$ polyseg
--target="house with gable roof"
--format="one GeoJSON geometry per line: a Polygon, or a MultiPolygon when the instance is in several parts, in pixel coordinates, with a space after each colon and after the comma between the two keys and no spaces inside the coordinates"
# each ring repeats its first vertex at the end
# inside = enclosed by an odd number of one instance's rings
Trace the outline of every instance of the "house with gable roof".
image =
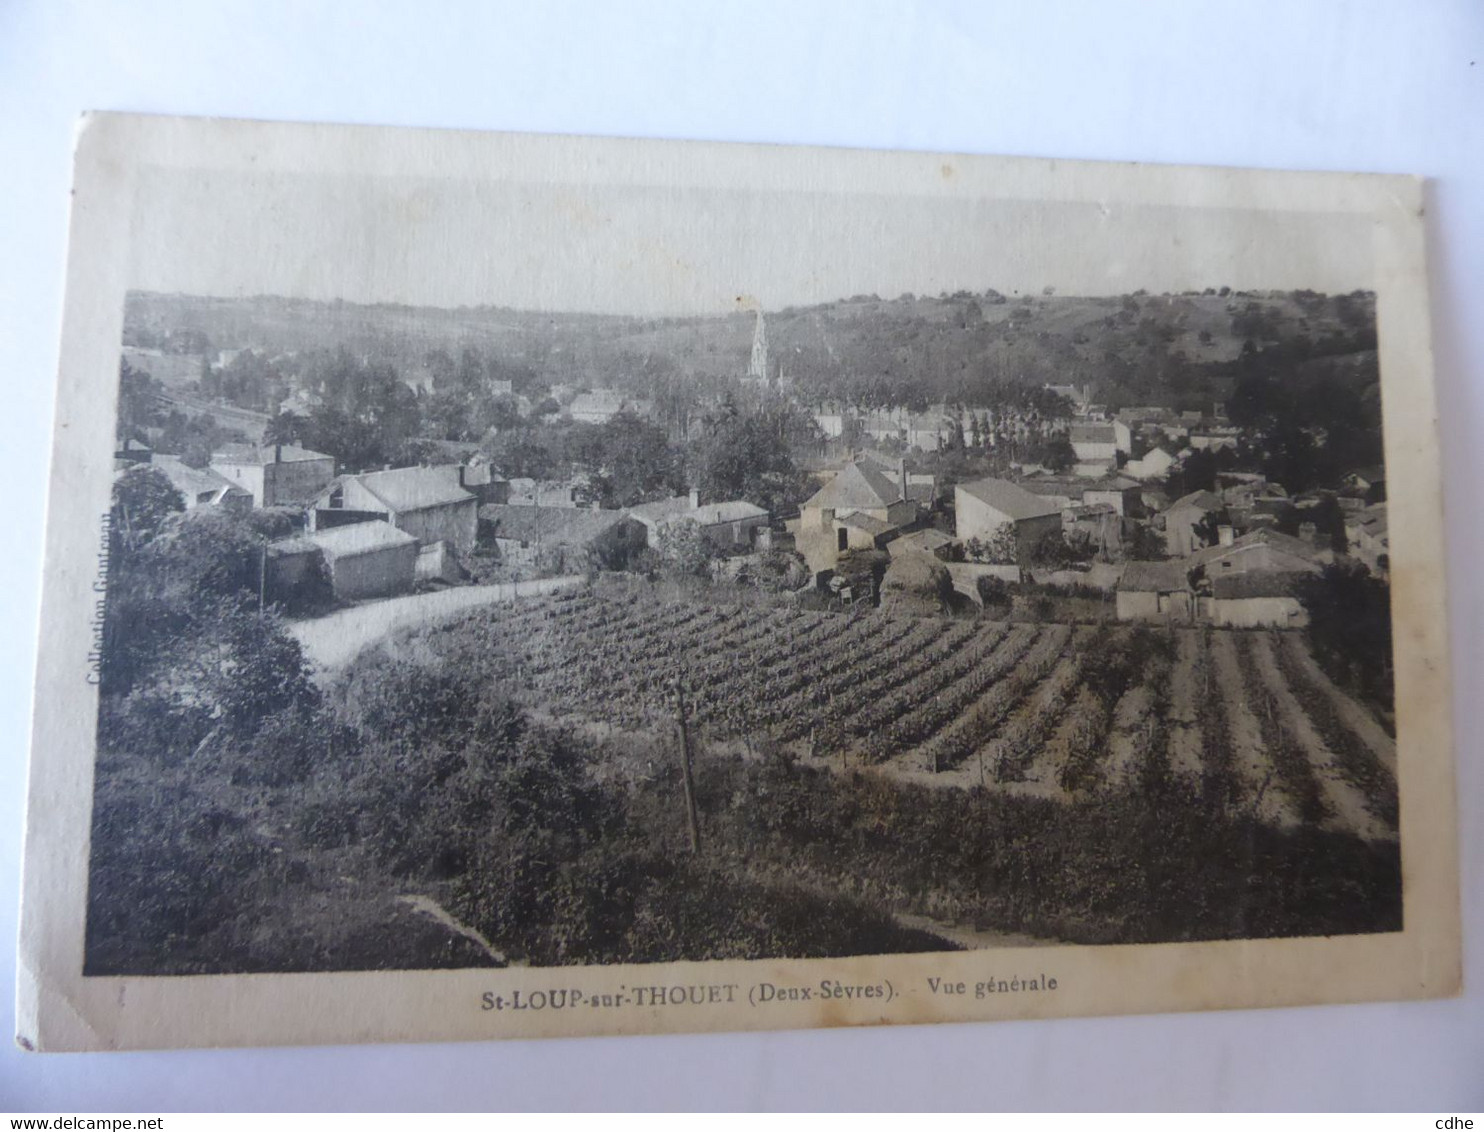
{"type": "Polygon", "coordinates": [[[752,548],[758,537],[757,531],[767,528],[770,518],[767,510],[742,499],[701,505],[698,491],[693,490],[686,496],[677,496],[635,506],[628,513],[647,528],[649,545],[654,547],[663,528],[677,523],[694,522],[718,551],[724,554],[746,552],[752,548]]]}
{"type": "Polygon", "coordinates": [[[209,468],[194,468],[184,463],[180,457],[171,455],[157,455],[149,466],[166,476],[182,497],[187,511],[203,507],[218,507],[230,512],[239,513],[252,510],[253,505],[252,494],[209,468]]]}
{"type": "Polygon", "coordinates": [[[894,480],[869,461],[857,460],[848,464],[802,506],[795,531],[796,547],[816,575],[835,568],[841,555],[852,550],[882,547],[918,517],[918,507],[911,497],[904,470],[894,480]]]}
{"type": "Polygon", "coordinates": [[[226,445],[211,455],[211,470],[252,494],[254,507],[301,506],[315,499],[317,495],[334,477],[335,462],[332,456],[288,444],[258,445],[226,445]]]}
{"type": "Polygon", "coordinates": [[[315,501],[313,521],[316,528],[341,525],[335,513],[354,513],[359,520],[382,518],[397,529],[413,536],[421,546],[444,541],[463,553],[473,548],[477,539],[479,505],[476,496],[460,485],[458,466],[410,467],[338,477],[326,486],[315,501]]]}
{"type": "Polygon", "coordinates": [[[1014,529],[1018,560],[1026,563],[1037,543],[1049,533],[1062,534],[1062,507],[1056,499],[1038,495],[1011,481],[990,477],[955,486],[955,533],[960,540],[978,539],[988,541],[1007,525],[1014,529]]]}
{"type": "Polygon", "coordinates": [[[1212,491],[1198,490],[1189,493],[1173,502],[1160,516],[1164,529],[1166,552],[1173,557],[1185,557],[1202,548],[1205,544],[1196,529],[1209,515],[1222,513],[1226,508],[1226,502],[1212,491]]]}

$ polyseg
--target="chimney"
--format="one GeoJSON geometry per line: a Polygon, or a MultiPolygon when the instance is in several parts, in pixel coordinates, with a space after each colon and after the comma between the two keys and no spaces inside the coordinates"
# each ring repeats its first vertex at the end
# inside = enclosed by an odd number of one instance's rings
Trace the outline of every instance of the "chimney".
{"type": "Polygon", "coordinates": [[[905,458],[899,460],[898,473],[899,471],[899,482],[901,498],[905,501],[908,497],[908,482],[906,468],[905,458]]]}
{"type": "Polygon", "coordinates": [[[689,506],[691,510],[695,510],[699,508],[699,490],[693,487],[689,492],[689,506]]]}
{"type": "Polygon", "coordinates": [[[282,462],[282,443],[275,443],[274,448],[274,463],[277,464],[282,462]]]}
{"type": "Polygon", "coordinates": [[[1233,545],[1234,541],[1234,528],[1230,525],[1223,524],[1218,526],[1218,545],[1222,547],[1229,547],[1233,545]]]}
{"type": "Polygon", "coordinates": [[[460,463],[457,467],[457,479],[458,485],[462,488],[466,487],[466,466],[460,463]]]}

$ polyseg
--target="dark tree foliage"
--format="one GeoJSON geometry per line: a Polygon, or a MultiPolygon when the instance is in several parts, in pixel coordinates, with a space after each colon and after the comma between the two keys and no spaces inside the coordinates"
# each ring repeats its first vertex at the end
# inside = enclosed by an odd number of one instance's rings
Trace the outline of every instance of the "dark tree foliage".
{"type": "Polygon", "coordinates": [[[679,455],[669,444],[665,429],[626,412],[575,437],[574,456],[591,477],[596,492],[604,507],[628,507],[652,500],[678,494],[686,488],[679,455]]]}
{"type": "Polygon", "coordinates": [[[1389,585],[1372,575],[1362,564],[1334,564],[1325,567],[1321,574],[1303,581],[1297,593],[1309,616],[1308,637],[1316,657],[1342,685],[1389,709],[1393,701],[1392,628],[1389,585]]]}
{"type": "Polygon", "coordinates": [[[126,359],[120,362],[119,399],[116,420],[116,435],[119,442],[144,437],[147,429],[160,423],[163,416],[157,399],[163,390],[148,372],[134,369],[126,359]]]}
{"type": "Polygon", "coordinates": [[[137,465],[126,470],[115,479],[112,491],[111,523],[112,553],[117,558],[152,540],[169,518],[184,511],[185,499],[163,473],[147,465],[137,465]]]}
{"type": "Polygon", "coordinates": [[[343,349],[328,358],[319,358],[311,365],[308,376],[308,387],[320,397],[320,403],[313,409],[302,432],[304,442],[312,449],[334,456],[338,464],[350,471],[374,469],[389,463],[401,444],[418,433],[421,422],[416,396],[389,363],[359,361],[343,349]]]}
{"type": "Polygon", "coordinates": [[[781,404],[746,414],[728,402],[717,415],[706,422],[706,433],[695,456],[698,485],[704,501],[746,500],[777,514],[793,508],[810,493],[807,478],[798,472],[790,452],[801,436],[812,438],[816,433],[813,423],[792,407],[781,404]]]}
{"type": "Polygon", "coordinates": [[[1205,513],[1192,527],[1192,533],[1200,542],[1202,546],[1210,547],[1218,544],[1220,537],[1220,529],[1224,526],[1231,526],[1232,520],[1228,509],[1224,507],[1219,510],[1205,513]]]}

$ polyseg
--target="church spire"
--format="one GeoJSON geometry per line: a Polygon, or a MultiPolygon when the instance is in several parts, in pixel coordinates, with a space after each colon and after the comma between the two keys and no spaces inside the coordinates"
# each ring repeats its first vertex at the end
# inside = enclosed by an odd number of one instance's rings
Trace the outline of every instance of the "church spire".
{"type": "Polygon", "coordinates": [[[768,352],[766,330],[763,312],[760,306],[756,312],[756,322],[750,362],[747,377],[763,381],[768,380],[768,352]]]}

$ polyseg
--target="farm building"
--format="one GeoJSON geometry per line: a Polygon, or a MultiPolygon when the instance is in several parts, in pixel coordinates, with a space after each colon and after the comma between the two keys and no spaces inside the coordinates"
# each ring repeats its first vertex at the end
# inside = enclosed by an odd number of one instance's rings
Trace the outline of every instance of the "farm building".
{"type": "Polygon", "coordinates": [[[1176,500],[1161,516],[1164,526],[1166,552],[1173,557],[1184,557],[1203,547],[1204,542],[1194,529],[1212,515],[1219,515],[1226,507],[1221,497],[1210,491],[1194,491],[1176,500]]]}
{"type": "Polygon", "coordinates": [[[868,462],[857,460],[847,465],[818,492],[803,504],[795,533],[797,549],[815,574],[834,569],[841,555],[868,538],[871,546],[882,545],[891,535],[917,519],[917,505],[909,499],[904,467],[894,481],[868,462]],[[860,517],[853,526],[847,527],[843,521],[854,516],[860,517]]]}
{"type": "Polygon", "coordinates": [[[837,521],[837,542],[841,551],[884,549],[900,532],[900,528],[865,513],[857,512],[837,521]]]}
{"type": "Polygon", "coordinates": [[[1078,462],[1100,463],[1115,462],[1120,453],[1127,454],[1131,449],[1131,433],[1128,425],[1121,421],[1115,420],[1106,422],[1090,422],[1074,423],[1070,429],[1069,438],[1078,462]]]}
{"type": "Polygon", "coordinates": [[[473,548],[477,537],[478,503],[474,495],[459,484],[460,469],[456,466],[405,468],[339,477],[321,491],[315,503],[315,527],[335,525],[335,511],[383,516],[388,523],[416,538],[421,545],[444,540],[463,553],[473,548]]]}
{"type": "Polygon", "coordinates": [[[1307,624],[1307,615],[1296,594],[1298,583],[1309,574],[1255,571],[1214,578],[1211,585],[1210,620],[1213,625],[1238,628],[1279,627],[1297,628],[1307,624]]]}
{"type": "Polygon", "coordinates": [[[1131,561],[1127,564],[1115,588],[1115,611],[1120,621],[1173,621],[1187,623],[1192,621],[1195,607],[1185,564],[1178,562],[1131,561]]]}
{"type": "Polygon", "coordinates": [[[186,511],[202,507],[217,507],[236,513],[253,510],[253,497],[248,491],[208,468],[194,468],[186,464],[177,456],[160,455],[155,457],[150,465],[166,477],[183,498],[186,511]]]}
{"type": "Polygon", "coordinates": [[[1235,538],[1230,537],[1230,528],[1221,527],[1219,545],[1198,550],[1184,560],[1187,567],[1201,567],[1208,577],[1258,572],[1271,573],[1314,573],[1319,571],[1316,548],[1302,539],[1268,528],[1261,528],[1235,538]]]}
{"type": "Polygon", "coordinates": [[[937,477],[929,472],[914,471],[909,468],[905,459],[893,459],[873,451],[867,451],[860,454],[859,459],[862,463],[872,467],[883,476],[900,484],[905,476],[906,499],[917,504],[921,510],[931,510],[935,507],[937,491],[937,477]]]}
{"type": "Polygon", "coordinates": [[[690,521],[696,523],[710,542],[723,554],[745,552],[752,549],[757,539],[757,531],[768,527],[769,515],[766,510],[746,501],[731,501],[700,505],[698,492],[693,490],[686,496],[677,496],[630,508],[629,514],[647,528],[649,545],[655,545],[661,530],[671,523],[690,521]]]}
{"type": "Polygon", "coordinates": [[[697,523],[708,540],[722,553],[741,553],[751,549],[756,539],[758,531],[769,526],[769,513],[764,509],[743,499],[702,505],[685,517],[697,523]]]}
{"type": "MultiPolygon", "coordinates": [[[[1230,627],[1293,627],[1305,623],[1302,608],[1294,594],[1298,579],[1320,572],[1313,547],[1301,540],[1270,529],[1261,529],[1172,562],[1129,562],[1117,586],[1117,613],[1120,620],[1197,620],[1230,627]]],[[[1229,528],[1223,528],[1223,537],[1229,536],[1229,528]]]]}
{"type": "Polygon", "coordinates": [[[1013,527],[1017,548],[1017,559],[1027,561],[1035,545],[1050,532],[1060,535],[1062,528],[1061,507],[1009,481],[992,477],[955,486],[955,512],[956,536],[963,541],[970,539],[989,540],[1005,525],[1013,527]]]}
{"type": "Polygon", "coordinates": [[[648,533],[649,542],[652,546],[658,537],[660,529],[667,523],[678,521],[700,507],[699,492],[693,489],[688,495],[674,496],[634,506],[629,509],[630,516],[644,525],[648,533]]]}
{"type": "Polygon", "coordinates": [[[603,424],[624,412],[639,416],[648,416],[653,408],[649,402],[629,397],[619,391],[611,389],[598,389],[587,393],[578,394],[569,405],[567,411],[572,420],[582,423],[603,424]]]}
{"type": "Polygon", "coordinates": [[[581,572],[596,564],[608,568],[620,568],[647,543],[647,528],[623,511],[519,505],[487,505],[478,509],[481,542],[495,545],[503,562],[516,567],[529,567],[562,573],[581,572]]]}
{"type": "Polygon", "coordinates": [[[418,539],[384,521],[372,520],[313,532],[305,537],[323,553],[335,597],[343,601],[388,596],[410,590],[413,584],[418,556],[418,539]]]}
{"type": "Polygon", "coordinates": [[[230,445],[213,454],[210,463],[211,469],[251,494],[255,508],[309,504],[335,476],[335,462],[332,456],[291,445],[278,444],[269,446],[230,445]]]}

